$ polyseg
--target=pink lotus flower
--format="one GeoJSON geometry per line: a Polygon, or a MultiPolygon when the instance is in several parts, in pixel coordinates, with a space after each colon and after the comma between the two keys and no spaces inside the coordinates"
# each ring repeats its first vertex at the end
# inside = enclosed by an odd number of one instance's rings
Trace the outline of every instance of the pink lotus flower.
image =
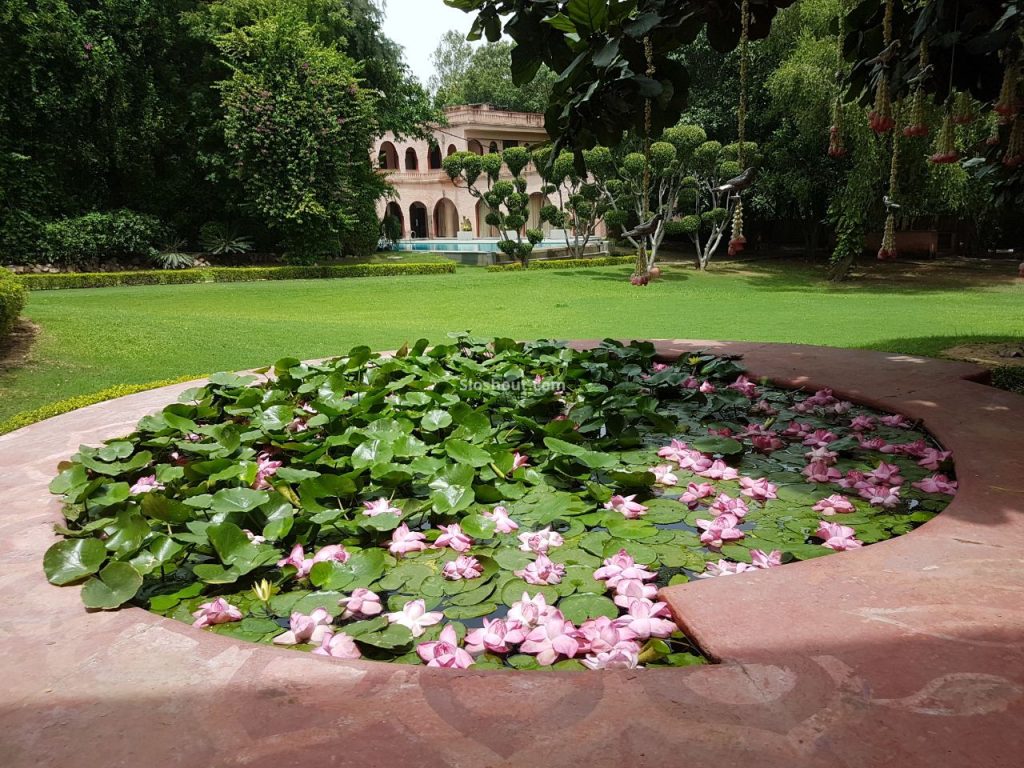
{"type": "Polygon", "coordinates": [[[585,652],[596,653],[606,652],[618,648],[639,651],[639,645],[636,641],[637,636],[634,631],[605,616],[601,616],[584,622],[578,629],[577,636],[581,649],[585,652]]]}
{"type": "Polygon", "coordinates": [[[544,595],[539,593],[532,598],[524,591],[521,600],[512,603],[506,617],[506,622],[515,623],[527,629],[533,628],[552,616],[562,617],[562,613],[552,606],[547,605],[544,595]]]}
{"type": "Polygon", "coordinates": [[[529,466],[529,457],[516,451],[513,455],[512,471],[529,466]]]}
{"type": "Polygon", "coordinates": [[[836,415],[846,415],[853,407],[853,403],[849,401],[838,401],[830,408],[836,415]]]}
{"type": "Polygon", "coordinates": [[[268,478],[276,474],[277,470],[283,466],[282,462],[273,460],[268,452],[262,452],[257,458],[257,471],[253,486],[256,490],[265,490],[271,488],[268,478]]]}
{"type": "Polygon", "coordinates": [[[155,474],[139,478],[131,487],[129,492],[133,495],[138,495],[153,491],[164,490],[165,486],[157,481],[155,474]]]}
{"type": "Polygon", "coordinates": [[[728,388],[739,392],[749,399],[756,399],[758,396],[758,391],[755,383],[751,381],[744,375],[740,375],[732,384],[728,385],[728,388]]]}
{"type": "Polygon", "coordinates": [[[719,428],[708,428],[707,432],[709,436],[732,437],[734,433],[731,428],[727,427],[723,427],[719,428]]]}
{"type": "Polygon", "coordinates": [[[495,522],[495,530],[499,533],[511,533],[519,529],[518,524],[509,517],[508,510],[503,506],[496,506],[493,511],[483,511],[482,516],[495,522]]]}
{"type": "Polygon", "coordinates": [[[451,580],[473,579],[481,576],[483,571],[482,567],[476,557],[461,555],[454,560],[447,562],[442,569],[442,573],[445,578],[451,580]]]}
{"type": "Polygon", "coordinates": [[[671,465],[658,465],[649,470],[655,477],[656,484],[667,486],[674,486],[678,484],[678,477],[673,473],[671,465]]]}
{"type": "Polygon", "coordinates": [[[802,470],[802,474],[807,478],[806,482],[813,483],[829,483],[834,482],[843,477],[840,471],[830,466],[823,461],[814,461],[802,470]]]}
{"type": "Polygon", "coordinates": [[[672,439],[670,445],[660,448],[658,452],[658,456],[679,463],[680,459],[689,451],[687,444],[676,439],[672,439]]]}
{"type": "Polygon", "coordinates": [[[811,425],[805,423],[793,422],[788,425],[783,432],[784,436],[800,439],[802,439],[812,432],[813,428],[811,425]]]}
{"type": "Polygon", "coordinates": [[[925,456],[934,449],[926,443],[925,439],[919,439],[912,442],[890,446],[883,452],[901,454],[921,458],[925,456]]]}
{"type": "Polygon", "coordinates": [[[875,429],[877,425],[877,421],[874,417],[867,415],[858,415],[852,419],[850,425],[851,429],[858,432],[871,431],[875,429]]]}
{"type": "Polygon", "coordinates": [[[306,418],[301,416],[297,416],[285,426],[285,431],[291,433],[300,433],[308,431],[308,426],[306,422],[306,418]]]}
{"type": "Polygon", "coordinates": [[[810,462],[819,461],[831,466],[837,463],[838,454],[835,452],[823,447],[818,447],[804,454],[805,458],[810,462]]]}
{"type": "Polygon", "coordinates": [[[553,562],[546,554],[541,554],[523,569],[514,571],[514,574],[532,585],[554,585],[560,583],[565,573],[565,565],[553,562]]]}
{"type": "Polygon", "coordinates": [[[449,547],[457,552],[463,553],[469,551],[474,541],[462,531],[461,527],[457,522],[449,525],[441,525],[437,527],[444,532],[434,542],[433,548],[438,549],[449,547]]]}
{"type": "Polygon", "coordinates": [[[371,590],[364,588],[355,588],[349,597],[339,599],[339,606],[343,607],[344,611],[341,616],[343,620],[355,617],[366,618],[378,615],[382,612],[382,605],[380,597],[371,590]]]}
{"type": "Polygon", "coordinates": [[[540,665],[549,666],[555,662],[560,655],[572,659],[580,650],[580,644],[576,637],[576,631],[574,625],[559,615],[549,617],[530,631],[520,648],[523,653],[535,654],[540,665]]]}
{"type": "Polygon", "coordinates": [[[777,493],[777,486],[772,483],[765,478],[755,479],[747,477],[740,478],[741,494],[750,497],[755,501],[762,502],[778,498],[777,493]]]}
{"type": "Polygon", "coordinates": [[[825,407],[835,403],[836,399],[832,390],[828,388],[824,388],[815,392],[814,395],[804,401],[820,407],[825,407]]]}
{"type": "Polygon", "coordinates": [[[465,669],[473,665],[474,659],[467,651],[458,647],[458,640],[454,627],[449,624],[441,631],[439,640],[420,643],[416,648],[417,653],[427,666],[434,667],[456,669],[465,669]]]}
{"type": "Polygon", "coordinates": [[[219,624],[240,621],[243,617],[241,611],[221,597],[211,602],[203,603],[198,610],[191,614],[197,619],[193,622],[193,627],[202,628],[219,624]]]}
{"type": "Polygon", "coordinates": [[[312,654],[342,659],[352,660],[360,658],[361,654],[353,638],[343,632],[334,632],[325,634],[318,649],[313,650],[312,654]]]}
{"type": "Polygon", "coordinates": [[[749,513],[749,509],[747,505],[742,499],[736,498],[732,498],[726,494],[721,493],[709,507],[709,511],[717,515],[726,514],[732,514],[739,519],[743,519],[749,513]]]}
{"type": "Polygon", "coordinates": [[[306,615],[299,612],[293,612],[290,617],[290,629],[282,634],[273,638],[273,643],[283,645],[294,645],[310,643],[315,644],[321,643],[325,634],[329,633],[332,622],[332,618],[328,612],[322,608],[313,609],[312,614],[306,615]]]}
{"type": "Polygon", "coordinates": [[[813,506],[813,511],[829,516],[837,514],[855,513],[855,506],[845,497],[839,494],[833,494],[828,497],[820,501],[813,506]]]}
{"type": "Polygon", "coordinates": [[[735,575],[749,571],[757,570],[757,568],[751,564],[729,561],[721,559],[716,563],[708,563],[704,572],[698,575],[699,578],[708,578],[722,576],[735,575]]]}
{"type": "Polygon", "coordinates": [[[942,451],[932,448],[928,448],[922,455],[918,465],[923,467],[932,471],[938,470],[940,465],[952,456],[952,452],[948,451],[942,451]]]}
{"type": "Polygon", "coordinates": [[[768,454],[781,449],[785,446],[785,442],[773,435],[758,435],[751,438],[752,445],[757,452],[768,454]]]}
{"type": "Polygon", "coordinates": [[[419,637],[426,631],[426,627],[438,624],[444,617],[442,612],[427,612],[424,599],[416,599],[405,603],[401,610],[386,614],[390,624],[397,624],[407,627],[411,632],[413,637],[419,637]]]}
{"type": "Polygon", "coordinates": [[[682,382],[681,387],[688,389],[697,389],[701,386],[701,382],[695,377],[691,375],[686,379],[682,382]]]}
{"type": "Polygon", "coordinates": [[[334,561],[344,563],[349,559],[349,554],[341,545],[329,545],[322,548],[312,557],[306,557],[302,544],[295,544],[287,557],[278,561],[277,566],[282,568],[290,565],[296,568],[295,579],[301,579],[306,578],[317,563],[334,561]]]}
{"type": "Polygon", "coordinates": [[[738,478],[738,471],[721,460],[716,458],[706,469],[695,473],[707,478],[717,480],[733,480],[738,478]]]}
{"type": "Polygon", "coordinates": [[[424,543],[425,535],[421,533],[411,531],[407,525],[403,523],[394,530],[389,545],[389,550],[393,555],[400,556],[410,552],[421,551],[425,549],[427,545],[424,543]]]}
{"type": "Polygon", "coordinates": [[[782,554],[780,550],[774,550],[770,553],[766,553],[762,550],[758,549],[754,549],[750,551],[752,565],[758,569],[768,569],[780,566],[782,554]]]}
{"type": "Polygon", "coordinates": [[[949,479],[945,474],[935,474],[925,478],[918,482],[912,483],[913,486],[927,493],[938,493],[952,495],[956,494],[958,487],[958,483],[949,479]]]}
{"type": "Polygon", "coordinates": [[[636,519],[643,516],[648,511],[647,507],[635,501],[636,494],[626,496],[618,495],[613,495],[611,498],[603,507],[607,510],[615,511],[621,514],[627,519],[636,519]]]}
{"type": "Polygon", "coordinates": [[[899,466],[891,463],[881,462],[878,468],[872,471],[867,473],[867,477],[880,484],[895,485],[899,485],[904,482],[900,474],[901,471],[899,466]]]}
{"type": "Polygon", "coordinates": [[[518,535],[518,537],[521,542],[520,550],[526,552],[532,552],[538,554],[546,554],[549,550],[563,545],[564,541],[563,537],[557,532],[551,530],[550,526],[540,531],[534,532],[525,532],[518,535]]]}
{"type": "Polygon", "coordinates": [[[720,548],[724,542],[738,540],[744,538],[744,532],[738,528],[739,520],[734,514],[722,514],[710,521],[701,519],[696,520],[696,525],[703,531],[700,537],[701,543],[711,548],[720,548]]]}
{"type": "Polygon", "coordinates": [[[663,363],[655,362],[652,366],[652,370],[654,373],[658,373],[668,369],[669,367],[668,365],[663,363]]]}
{"type": "Polygon", "coordinates": [[[656,578],[658,573],[647,570],[644,565],[637,564],[625,549],[621,549],[618,553],[603,561],[603,566],[595,570],[593,575],[595,580],[601,580],[606,582],[607,587],[614,589],[621,580],[638,580],[642,582],[656,578]]]}
{"type": "Polygon", "coordinates": [[[581,662],[591,670],[620,669],[633,669],[639,666],[639,653],[622,648],[617,648],[605,652],[589,655],[581,662]]]}
{"type": "Polygon", "coordinates": [[[700,501],[714,494],[717,490],[709,483],[703,483],[699,484],[691,483],[687,486],[687,490],[680,496],[680,501],[686,504],[690,509],[694,509],[699,505],[700,501]]]}
{"type": "Polygon", "coordinates": [[[774,416],[778,414],[778,410],[766,400],[760,400],[751,408],[751,412],[769,416],[774,416]]]}
{"type": "Polygon", "coordinates": [[[373,517],[384,514],[391,514],[397,516],[402,516],[402,511],[399,507],[393,506],[388,499],[382,497],[372,501],[367,501],[363,502],[365,509],[363,515],[373,517]]]}
{"type": "Polygon", "coordinates": [[[837,441],[837,436],[833,433],[827,430],[822,429],[818,429],[803,438],[803,444],[807,446],[818,447],[823,447],[827,448],[830,444],[837,441]]]}
{"type": "Polygon", "coordinates": [[[706,395],[715,393],[718,389],[709,381],[705,380],[705,381],[701,383],[698,389],[701,393],[706,395]]]}
{"type": "Polygon", "coordinates": [[[502,654],[507,653],[526,639],[526,632],[523,626],[517,622],[499,619],[492,621],[484,618],[484,627],[469,631],[466,635],[465,642],[466,649],[470,654],[478,655],[486,651],[502,654]]]}
{"type": "Polygon", "coordinates": [[[843,478],[839,479],[836,484],[847,489],[859,489],[871,485],[864,473],[856,470],[849,470],[843,478]]]}
{"type": "Polygon", "coordinates": [[[824,540],[822,545],[836,551],[843,551],[862,547],[863,543],[855,538],[855,528],[825,521],[819,521],[819,528],[814,536],[824,540]]]}
{"type": "Polygon", "coordinates": [[[895,414],[880,417],[881,423],[888,427],[899,428],[906,428],[912,426],[911,422],[904,416],[895,414]]]}
{"type": "Polygon", "coordinates": [[[864,450],[879,451],[886,453],[891,453],[892,451],[887,449],[892,448],[882,437],[876,437],[868,439],[858,435],[858,440],[860,448],[864,450]]]}
{"type": "Polygon", "coordinates": [[[701,474],[709,470],[714,464],[713,460],[699,451],[688,449],[680,458],[678,462],[681,469],[689,469],[692,473],[701,474]]]}
{"type": "Polygon", "coordinates": [[[861,497],[865,499],[873,506],[880,506],[884,508],[892,508],[898,506],[900,503],[901,486],[873,485],[869,485],[860,489],[859,493],[861,497]]]}
{"type": "Polygon", "coordinates": [[[621,629],[627,629],[634,635],[637,640],[645,640],[651,637],[665,638],[669,636],[678,629],[676,625],[669,617],[667,604],[660,602],[656,603],[643,599],[635,599],[629,604],[628,613],[615,620],[615,625],[621,629]]]}
{"type": "Polygon", "coordinates": [[[657,595],[657,587],[653,584],[645,584],[644,581],[635,578],[629,579],[622,578],[618,580],[614,586],[615,594],[612,601],[621,608],[628,608],[630,602],[634,599],[642,599],[653,600],[657,595]]]}

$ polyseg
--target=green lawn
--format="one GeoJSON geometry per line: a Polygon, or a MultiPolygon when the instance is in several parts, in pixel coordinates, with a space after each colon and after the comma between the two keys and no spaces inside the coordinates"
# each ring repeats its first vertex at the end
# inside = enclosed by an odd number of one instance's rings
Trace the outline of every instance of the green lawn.
{"type": "Polygon", "coordinates": [[[25,314],[42,328],[26,366],[0,377],[0,419],[47,403],[117,385],[264,365],[284,356],[311,358],[341,353],[360,343],[384,350],[421,337],[441,339],[447,331],[468,329],[478,334],[519,337],[694,337],[792,342],[885,349],[901,353],[934,354],[963,340],[999,340],[1024,337],[1024,281],[1014,280],[1014,265],[1003,264],[991,269],[912,271],[903,266],[873,268],[871,277],[836,288],[822,282],[818,270],[771,262],[761,266],[719,265],[702,275],[683,265],[666,267],[665,279],[642,290],[627,284],[628,267],[490,274],[480,269],[462,269],[451,275],[73,290],[31,293],[25,314]]]}

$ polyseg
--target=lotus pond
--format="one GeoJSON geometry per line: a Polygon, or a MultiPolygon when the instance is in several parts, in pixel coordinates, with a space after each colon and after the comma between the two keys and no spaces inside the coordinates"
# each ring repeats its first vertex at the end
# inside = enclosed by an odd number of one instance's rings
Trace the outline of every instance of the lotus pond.
{"type": "Polygon", "coordinates": [[[863,546],[908,532],[942,510],[956,490],[950,456],[913,422],[843,401],[827,390],[805,394],[746,379],[740,361],[698,352],[659,362],[652,344],[606,342],[585,352],[551,341],[484,340],[454,333],[446,344],[431,347],[425,339],[384,358],[364,347],[319,365],[288,358],[255,375],[219,374],[140,423],[133,435],[95,447],[82,447],[50,486],[64,501],[65,522],[43,562],[48,579],[56,585],[80,584],[83,603],[93,610],[135,605],[219,634],[331,656],[459,668],[604,668],[703,663],[657,596],[659,588],[699,578],[758,578],[756,571],[863,546]]]}

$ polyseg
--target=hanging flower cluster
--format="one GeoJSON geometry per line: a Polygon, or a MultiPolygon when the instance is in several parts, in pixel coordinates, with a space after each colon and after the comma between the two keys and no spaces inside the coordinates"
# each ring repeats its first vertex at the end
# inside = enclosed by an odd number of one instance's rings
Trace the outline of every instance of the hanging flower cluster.
{"type": "Polygon", "coordinates": [[[1021,105],[1018,94],[1019,64],[1016,60],[1009,60],[1006,65],[999,98],[994,107],[994,111],[999,117],[1000,122],[1005,125],[1011,123],[1019,113],[1021,105]]]}
{"type": "Polygon", "coordinates": [[[732,229],[732,234],[728,244],[728,255],[732,258],[744,250],[747,241],[743,231],[743,207],[742,200],[737,200],[733,216],[732,229]]]}
{"type": "Polygon", "coordinates": [[[841,99],[838,96],[834,103],[832,124],[829,130],[829,146],[828,153],[830,157],[838,159],[846,155],[848,150],[845,147],[843,132],[843,112],[841,99]]]}
{"type": "Polygon", "coordinates": [[[974,122],[977,118],[972,100],[968,94],[963,92],[958,92],[954,100],[952,119],[953,124],[958,125],[968,125],[974,122]]]}
{"type": "Polygon", "coordinates": [[[890,95],[888,78],[887,74],[882,74],[879,79],[876,91],[874,107],[869,115],[869,123],[872,130],[879,134],[887,133],[895,127],[896,123],[894,115],[893,105],[890,95]]]}
{"type": "Polygon", "coordinates": [[[955,136],[955,129],[953,123],[951,114],[947,113],[944,119],[937,139],[935,151],[929,158],[932,163],[939,164],[949,164],[956,163],[960,158],[960,154],[956,147],[955,136]]]}
{"type": "Polygon", "coordinates": [[[903,130],[903,135],[909,138],[928,136],[929,128],[927,124],[925,108],[925,98],[923,90],[919,86],[914,94],[911,107],[909,121],[903,130]]]}
{"type": "Polygon", "coordinates": [[[1015,169],[1024,163],[1024,119],[1019,115],[1014,118],[1010,135],[1003,159],[1003,165],[1010,169],[1015,169]]]}
{"type": "Polygon", "coordinates": [[[887,216],[880,248],[877,255],[878,259],[883,261],[888,260],[895,260],[898,255],[896,244],[895,223],[895,219],[894,214],[890,213],[887,216]]]}

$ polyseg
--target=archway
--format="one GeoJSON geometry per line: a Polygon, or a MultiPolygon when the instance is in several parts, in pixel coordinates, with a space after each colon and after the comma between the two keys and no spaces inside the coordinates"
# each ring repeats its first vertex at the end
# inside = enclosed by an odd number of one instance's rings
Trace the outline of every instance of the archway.
{"type": "Polygon", "coordinates": [[[406,236],[405,217],[401,207],[397,202],[392,201],[387,204],[385,212],[385,217],[392,217],[398,220],[401,225],[401,235],[403,238],[406,236]]]}
{"type": "Polygon", "coordinates": [[[434,210],[434,231],[436,237],[445,238],[456,238],[459,226],[458,212],[453,202],[447,198],[442,198],[437,203],[434,210]]]}
{"type": "Polygon", "coordinates": [[[489,147],[489,153],[498,153],[499,151],[497,142],[491,141],[489,147]]]}
{"type": "Polygon", "coordinates": [[[440,147],[436,145],[430,147],[429,154],[429,168],[432,170],[437,170],[442,168],[442,159],[440,147]]]}
{"type": "Polygon", "coordinates": [[[479,200],[476,206],[477,232],[479,237],[498,237],[498,232],[497,228],[490,225],[486,222],[486,216],[491,210],[485,201],[479,200]]]}
{"type": "Polygon", "coordinates": [[[378,154],[378,164],[380,169],[391,170],[397,170],[399,167],[399,160],[397,151],[393,143],[389,141],[386,141],[381,144],[378,154]]]}
{"type": "Polygon", "coordinates": [[[420,202],[413,202],[410,207],[410,233],[412,237],[419,238],[428,238],[428,214],[426,205],[420,202]]]}
{"type": "Polygon", "coordinates": [[[475,139],[468,140],[468,151],[478,155],[484,155],[484,150],[481,142],[475,139]]]}
{"type": "Polygon", "coordinates": [[[457,149],[455,145],[454,144],[450,144],[447,149],[446,156],[450,156],[456,153],[457,149]]]}
{"type": "Polygon", "coordinates": [[[410,147],[406,150],[405,157],[405,170],[410,171],[414,171],[418,170],[418,158],[415,148],[410,147]]]}
{"type": "Polygon", "coordinates": [[[535,192],[529,195],[528,223],[527,226],[535,229],[540,228],[546,236],[552,229],[550,223],[541,220],[541,208],[546,205],[550,204],[550,198],[539,192],[535,192]]]}

